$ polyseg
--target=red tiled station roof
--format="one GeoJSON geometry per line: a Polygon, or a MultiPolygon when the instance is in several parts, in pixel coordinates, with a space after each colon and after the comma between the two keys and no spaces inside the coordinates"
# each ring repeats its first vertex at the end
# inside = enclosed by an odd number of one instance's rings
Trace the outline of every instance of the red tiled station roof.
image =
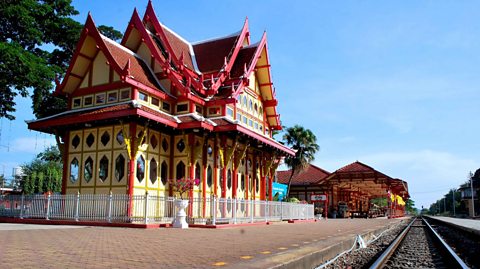
{"type": "MultiPolygon", "coordinates": [[[[313,184],[326,178],[331,173],[310,163],[307,168],[302,172],[295,175],[292,179],[292,185],[306,185],[313,184]]],[[[291,170],[285,171],[277,171],[277,178],[278,182],[284,184],[288,184],[289,179],[291,175],[291,170]]]]}
{"type": "Polygon", "coordinates": [[[321,184],[336,185],[342,188],[355,190],[359,190],[372,196],[386,196],[388,188],[394,192],[394,193],[402,195],[403,194],[406,198],[408,195],[408,188],[406,184],[399,183],[398,179],[394,179],[387,175],[363,163],[357,161],[341,168],[332,173],[319,183],[321,184]]]}

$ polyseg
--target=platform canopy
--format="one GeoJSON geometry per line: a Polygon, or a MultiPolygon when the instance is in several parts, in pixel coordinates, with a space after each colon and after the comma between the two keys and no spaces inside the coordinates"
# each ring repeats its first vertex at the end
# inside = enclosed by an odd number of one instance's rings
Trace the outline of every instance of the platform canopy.
{"type": "Polygon", "coordinates": [[[389,193],[399,195],[405,199],[409,197],[408,190],[408,186],[406,182],[400,179],[395,179],[363,163],[357,161],[341,168],[332,173],[324,179],[320,180],[317,184],[332,186],[336,186],[341,189],[358,192],[371,198],[380,197],[387,197],[389,193]]]}

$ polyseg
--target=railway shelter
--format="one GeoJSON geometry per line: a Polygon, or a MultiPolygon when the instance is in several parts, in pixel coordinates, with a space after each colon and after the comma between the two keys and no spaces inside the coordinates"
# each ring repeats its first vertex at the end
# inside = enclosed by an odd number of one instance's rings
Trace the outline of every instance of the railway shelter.
{"type": "MultiPolygon", "coordinates": [[[[393,178],[363,163],[356,161],[341,168],[331,173],[315,166],[311,165],[302,173],[296,174],[292,179],[291,192],[291,197],[296,197],[309,203],[315,203],[316,208],[323,207],[323,203],[311,199],[312,195],[322,195],[327,198],[327,209],[330,216],[338,218],[355,217],[378,217],[376,216],[400,217],[405,214],[405,202],[409,197],[407,182],[397,178],[393,178]],[[379,207],[370,203],[373,198],[387,198],[387,207],[379,207]]],[[[281,183],[288,183],[291,171],[278,171],[278,181],[281,183]]]]}

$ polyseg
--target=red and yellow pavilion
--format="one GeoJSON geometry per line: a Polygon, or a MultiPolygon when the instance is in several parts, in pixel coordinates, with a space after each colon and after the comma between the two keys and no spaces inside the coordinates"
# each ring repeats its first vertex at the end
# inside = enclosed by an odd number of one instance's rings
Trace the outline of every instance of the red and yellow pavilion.
{"type": "Polygon", "coordinates": [[[281,158],[295,152],[272,139],[272,131],[281,129],[274,88],[272,82],[266,35],[262,36],[259,42],[251,44],[247,19],[238,33],[227,36],[191,44],[159,21],[150,1],[142,19],[135,9],[122,40],[118,43],[102,35],[89,15],[65,77],[57,85],[55,94],[66,96],[69,110],[59,114],[29,122],[29,129],[54,134],[62,138],[64,159],[63,194],[146,194],[165,196],[172,195],[166,180],[187,177],[201,179],[201,184],[193,189],[193,197],[207,197],[212,196],[242,199],[271,199],[272,176],[281,158]]]}

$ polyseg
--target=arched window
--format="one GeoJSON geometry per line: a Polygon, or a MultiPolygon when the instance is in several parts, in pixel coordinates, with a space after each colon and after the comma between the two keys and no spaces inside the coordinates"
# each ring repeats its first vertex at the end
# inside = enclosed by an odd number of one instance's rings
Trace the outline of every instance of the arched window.
{"type": "Polygon", "coordinates": [[[100,161],[99,166],[99,177],[102,182],[105,182],[108,176],[108,172],[109,162],[108,158],[104,155],[100,161]]]}
{"type": "Polygon", "coordinates": [[[207,183],[208,187],[212,187],[213,179],[213,170],[211,166],[209,165],[208,164],[207,173],[207,183]]]}
{"type": "Polygon", "coordinates": [[[176,179],[180,179],[185,177],[185,169],[186,167],[184,163],[182,162],[184,161],[181,161],[177,164],[176,169],[176,179]]]}
{"type": "Polygon", "coordinates": [[[84,177],[86,182],[89,183],[93,176],[93,159],[90,157],[89,156],[85,162],[84,167],[84,177]]]}
{"type": "Polygon", "coordinates": [[[156,158],[152,158],[150,162],[149,177],[150,180],[152,184],[156,184],[155,183],[157,180],[157,167],[158,169],[157,163],[155,159],[156,158]]]}
{"type": "Polygon", "coordinates": [[[138,181],[141,182],[142,182],[145,176],[145,160],[143,156],[141,154],[137,159],[137,167],[136,176],[138,181]]]}
{"type": "Polygon", "coordinates": [[[195,179],[200,179],[200,183],[201,181],[201,168],[198,162],[197,162],[195,166],[195,179]]]}
{"type": "Polygon", "coordinates": [[[232,185],[232,173],[230,169],[227,172],[227,188],[230,189],[231,189],[232,185]]]}
{"type": "Polygon", "coordinates": [[[73,184],[74,183],[78,180],[79,176],[79,163],[77,159],[78,158],[74,158],[71,162],[70,167],[70,180],[73,184]]]}
{"type": "Polygon", "coordinates": [[[250,112],[252,112],[253,108],[253,104],[252,100],[249,100],[249,106],[248,107],[250,112]]]}
{"type": "Polygon", "coordinates": [[[167,184],[168,170],[168,166],[166,162],[164,160],[161,165],[161,181],[163,185],[166,185],[167,184]]]}
{"type": "Polygon", "coordinates": [[[115,160],[115,177],[118,182],[120,182],[123,178],[125,174],[125,159],[123,156],[123,154],[119,154],[115,160]]]}

